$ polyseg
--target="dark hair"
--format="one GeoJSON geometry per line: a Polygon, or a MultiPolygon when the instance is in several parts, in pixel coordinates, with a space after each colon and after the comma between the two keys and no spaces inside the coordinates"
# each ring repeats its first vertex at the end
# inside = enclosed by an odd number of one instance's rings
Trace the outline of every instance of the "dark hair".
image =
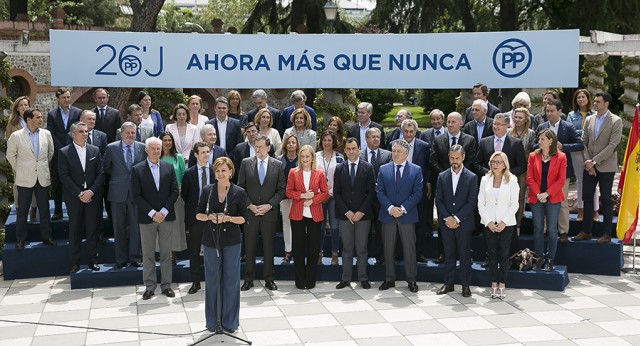
{"type": "Polygon", "coordinates": [[[257,127],[255,128],[258,129],[258,126],[253,122],[248,122],[245,126],[244,128],[246,132],[249,128],[253,127],[257,127]]]}
{"type": "Polygon", "coordinates": [[[298,137],[291,133],[285,133],[284,136],[283,140],[283,144],[284,148],[283,155],[286,155],[287,149],[286,147],[290,138],[294,138],[296,141],[296,157],[301,147],[298,137]]]}
{"type": "Polygon", "coordinates": [[[179,103],[174,108],[172,113],[170,117],[170,120],[178,122],[177,121],[177,111],[180,109],[182,109],[186,111],[186,122],[189,123],[190,121],[190,113],[188,108],[185,104],[179,103]]]}
{"type": "Polygon", "coordinates": [[[127,109],[127,115],[131,115],[134,111],[142,111],[142,107],[138,104],[131,104],[127,109]]]}
{"type": "Polygon", "coordinates": [[[60,87],[62,88],[58,88],[55,93],[56,98],[58,98],[63,94],[67,92],[70,92],[70,89],[65,87],[60,87]]]}
{"type": "Polygon", "coordinates": [[[580,111],[579,107],[577,103],[577,98],[580,93],[583,93],[586,97],[588,101],[587,106],[586,105],[588,112],[592,107],[592,103],[591,96],[588,90],[586,89],[579,89],[574,92],[572,100],[572,106],[574,111],[578,112],[580,111]]]}
{"type": "Polygon", "coordinates": [[[337,137],[335,133],[334,132],[329,130],[325,130],[321,135],[319,139],[318,147],[322,148],[322,142],[325,137],[330,136],[332,140],[332,149],[335,150],[336,150],[338,145],[337,141],[337,137]]]}
{"type": "Polygon", "coordinates": [[[605,92],[597,92],[594,97],[602,97],[603,101],[609,103],[611,103],[612,99],[612,97],[609,93],[605,92]]]}
{"type": "Polygon", "coordinates": [[[338,126],[338,133],[335,134],[339,137],[344,137],[344,124],[341,118],[337,116],[332,116],[327,123],[327,125],[331,123],[332,122],[336,122],[338,126]]]}
{"type": "MultiPolygon", "coordinates": [[[[551,144],[549,150],[549,155],[551,156],[556,155],[558,151],[557,146],[558,141],[557,138],[556,134],[549,128],[545,128],[538,133],[537,136],[538,140],[543,134],[546,138],[551,140],[551,144]]],[[[537,148],[535,152],[541,156],[542,152],[541,148],[537,148]]]]}
{"type": "Polygon", "coordinates": [[[555,106],[557,110],[562,110],[563,106],[561,101],[558,99],[552,99],[547,102],[547,106],[551,105],[555,106]]]}
{"type": "Polygon", "coordinates": [[[142,100],[144,97],[149,96],[153,102],[153,97],[146,91],[144,90],[140,90],[136,98],[136,103],[139,104],[142,100]]]}
{"type": "MultiPolygon", "coordinates": [[[[175,141],[173,136],[170,132],[166,131],[165,131],[161,133],[160,133],[158,137],[161,141],[163,140],[165,136],[169,136],[171,138],[172,142],[172,146],[170,150],[170,154],[175,158],[177,158],[177,151],[175,141]]],[[[162,154],[164,157],[164,147],[162,150],[162,154]]]]}
{"type": "Polygon", "coordinates": [[[472,89],[480,88],[484,96],[487,96],[489,92],[488,89],[488,88],[485,84],[481,83],[476,83],[473,87],[472,89]]]}
{"type": "Polygon", "coordinates": [[[346,143],[354,143],[354,142],[358,145],[358,149],[360,145],[358,140],[354,137],[350,137],[346,139],[346,143]]]}
{"type": "Polygon", "coordinates": [[[110,96],[108,92],[105,88],[97,88],[97,90],[96,88],[92,94],[93,97],[95,98],[96,93],[101,92],[105,92],[107,95],[108,98],[110,96]]]}
{"type": "Polygon", "coordinates": [[[209,148],[209,146],[206,142],[202,141],[199,141],[195,143],[193,147],[193,151],[194,155],[198,155],[199,153],[199,149],[203,147],[209,148]]]}
{"type": "Polygon", "coordinates": [[[546,95],[552,95],[553,97],[553,99],[558,99],[559,97],[557,93],[555,91],[551,90],[547,90],[543,95],[543,96],[546,95]]]}
{"type": "Polygon", "coordinates": [[[26,123],[27,119],[32,119],[34,116],[34,112],[36,112],[36,111],[41,113],[41,111],[39,109],[35,108],[28,108],[30,109],[26,109],[23,115],[23,118],[26,123]]]}

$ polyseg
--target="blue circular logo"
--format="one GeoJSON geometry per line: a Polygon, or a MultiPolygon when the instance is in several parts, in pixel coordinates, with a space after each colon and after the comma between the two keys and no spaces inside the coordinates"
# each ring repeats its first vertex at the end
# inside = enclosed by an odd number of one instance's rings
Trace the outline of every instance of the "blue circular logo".
{"type": "Polygon", "coordinates": [[[493,55],[493,65],[497,72],[503,76],[509,78],[515,78],[525,73],[530,67],[532,59],[532,53],[530,47],[523,41],[519,39],[511,38],[500,43],[496,48],[493,55]]]}

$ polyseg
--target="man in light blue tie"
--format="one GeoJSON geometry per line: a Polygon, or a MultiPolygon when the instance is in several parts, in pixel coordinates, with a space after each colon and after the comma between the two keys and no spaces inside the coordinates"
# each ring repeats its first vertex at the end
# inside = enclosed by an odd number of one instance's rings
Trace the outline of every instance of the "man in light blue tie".
{"type": "Polygon", "coordinates": [[[284,173],[281,161],[269,156],[270,142],[268,137],[260,135],[254,143],[255,156],[243,159],[240,166],[238,178],[238,185],[246,190],[249,200],[249,217],[244,227],[246,260],[245,281],[241,288],[244,292],[254,286],[253,282],[255,278],[256,256],[258,234],[262,231],[262,237],[264,260],[263,278],[265,282],[265,287],[271,290],[278,290],[274,280],[275,275],[273,238],[277,228],[278,216],[278,207],[285,194],[284,173]]]}

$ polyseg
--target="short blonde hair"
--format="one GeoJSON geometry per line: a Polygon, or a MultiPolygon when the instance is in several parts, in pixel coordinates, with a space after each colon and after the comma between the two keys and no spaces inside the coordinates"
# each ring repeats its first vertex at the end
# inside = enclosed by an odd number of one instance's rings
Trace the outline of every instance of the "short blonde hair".
{"type": "MultiPolygon", "coordinates": [[[[504,152],[498,151],[496,152],[495,152],[491,155],[489,163],[489,167],[491,168],[491,161],[493,161],[495,157],[500,156],[503,161],[505,165],[505,171],[503,172],[503,176],[507,184],[510,180],[511,175],[510,170],[509,160],[507,156],[504,152]]],[[[493,172],[490,168],[487,174],[489,177],[493,177],[493,172]]]]}
{"type": "MultiPolygon", "coordinates": [[[[316,169],[315,154],[313,147],[310,145],[305,145],[300,148],[298,155],[300,156],[304,151],[308,152],[311,157],[312,161],[311,162],[311,170],[316,169]]],[[[298,171],[302,170],[302,162],[299,156],[298,163],[298,168],[297,166],[298,171]]]]}
{"type": "Polygon", "coordinates": [[[270,119],[268,127],[271,128],[273,125],[273,116],[271,112],[266,108],[261,108],[263,109],[258,110],[255,116],[254,117],[254,121],[256,124],[258,128],[260,128],[261,118],[264,112],[265,113],[269,114],[270,119]]]}
{"type": "Polygon", "coordinates": [[[306,129],[310,129],[311,127],[311,118],[308,112],[303,108],[298,108],[300,109],[295,109],[292,113],[290,117],[291,123],[292,123],[294,128],[295,128],[295,124],[294,120],[296,116],[297,115],[302,113],[305,118],[304,127],[306,129]]]}
{"type": "Polygon", "coordinates": [[[230,158],[226,157],[218,157],[214,162],[213,167],[214,173],[220,166],[225,165],[229,168],[231,172],[232,177],[235,173],[235,168],[233,162],[230,158]]]}

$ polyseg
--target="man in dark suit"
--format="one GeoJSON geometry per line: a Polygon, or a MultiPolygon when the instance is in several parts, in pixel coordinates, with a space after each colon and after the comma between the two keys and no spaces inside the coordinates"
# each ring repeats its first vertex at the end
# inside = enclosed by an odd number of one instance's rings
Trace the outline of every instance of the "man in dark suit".
{"type": "MultiPolygon", "coordinates": [[[[412,115],[410,111],[406,109],[401,109],[396,113],[395,119],[397,127],[388,133],[387,133],[386,137],[387,149],[391,151],[392,142],[400,138],[403,138],[403,131],[401,127],[404,120],[408,119],[412,119],[412,115]]],[[[421,134],[420,130],[418,129],[415,137],[419,137],[421,134]]]]}
{"type": "MultiPolygon", "coordinates": [[[[227,157],[227,151],[219,146],[215,144],[217,140],[217,136],[215,127],[210,124],[205,124],[202,128],[200,132],[201,140],[205,142],[209,147],[209,155],[208,160],[211,165],[217,158],[222,157],[227,157]]],[[[197,158],[194,152],[195,151],[191,151],[188,162],[188,167],[190,167],[197,164],[197,158]]]]}
{"type": "Polygon", "coordinates": [[[97,116],[95,128],[105,133],[107,137],[107,142],[112,144],[116,139],[116,131],[120,128],[122,120],[119,110],[108,106],[109,96],[110,96],[107,90],[103,88],[99,88],[94,91],[93,95],[96,106],[93,111],[97,116]]]}
{"type": "Polygon", "coordinates": [[[367,275],[368,255],[367,244],[371,227],[372,205],[375,193],[375,182],[373,166],[359,157],[359,144],[355,138],[347,138],[345,145],[345,153],[347,160],[337,165],[334,175],[333,195],[336,203],[336,217],[339,221],[340,234],[343,246],[342,253],[342,278],[335,288],[340,289],[349,285],[352,277],[354,246],[357,258],[358,279],[361,283],[362,288],[367,289],[371,288],[367,275]]]}
{"type": "MultiPolygon", "coordinates": [[[[247,113],[247,123],[256,122],[255,116],[259,110],[263,108],[267,108],[271,112],[273,120],[273,128],[279,131],[280,136],[282,137],[286,128],[284,128],[284,124],[282,118],[282,114],[280,110],[272,107],[267,104],[268,98],[267,93],[261,89],[256,89],[252,95],[252,99],[256,107],[247,113]]],[[[231,150],[227,149],[228,153],[231,150]]]]}
{"type": "MultiPolygon", "coordinates": [[[[135,133],[135,141],[143,143],[145,142],[147,138],[154,136],[153,129],[149,127],[144,127],[140,126],[142,119],[142,107],[137,104],[131,104],[127,109],[127,121],[132,123],[136,126],[135,133]]],[[[116,140],[121,140],[120,130],[119,128],[116,132],[116,140]]]]}
{"type": "Polygon", "coordinates": [[[215,102],[215,107],[216,117],[206,123],[214,126],[217,134],[216,144],[230,153],[235,147],[235,146],[243,141],[241,129],[239,121],[228,116],[228,112],[229,108],[227,99],[224,97],[218,97],[215,102]]]}
{"type": "Polygon", "coordinates": [[[67,144],[68,133],[71,125],[79,120],[82,111],[78,108],[71,105],[71,97],[69,88],[59,88],[55,94],[58,102],[58,106],[50,110],[47,117],[47,129],[51,134],[54,144],[54,155],[51,164],[52,191],[54,202],[54,213],[50,220],[60,220],[62,217],[62,194],[61,183],[58,174],[57,154],[60,149],[67,144]]]}
{"type": "MultiPolygon", "coordinates": [[[[373,166],[374,172],[374,179],[376,179],[381,166],[390,162],[391,160],[391,152],[384,149],[380,148],[381,138],[381,132],[378,128],[372,127],[366,131],[366,149],[360,151],[359,156],[362,160],[368,162],[373,166]]],[[[380,205],[376,195],[374,194],[372,205],[372,216],[371,221],[374,234],[374,248],[372,253],[376,259],[377,264],[384,264],[384,255],[382,241],[382,224],[378,220],[380,205]]]]}
{"type": "MultiPolygon", "coordinates": [[[[555,91],[551,90],[547,90],[542,97],[543,103],[541,112],[531,116],[531,121],[530,128],[535,131],[541,125],[548,120],[546,109],[547,106],[551,100],[559,100],[559,95],[555,91]]],[[[567,115],[561,112],[560,116],[562,120],[567,120],[567,115]]]]}
{"type": "Polygon", "coordinates": [[[176,297],[171,288],[172,276],[171,249],[172,243],[172,228],[176,218],[174,208],[179,192],[175,171],[173,165],[160,159],[162,152],[162,142],[159,138],[151,137],[146,142],[145,152],[147,153],[147,159],[135,165],[132,171],[131,190],[137,206],[141,240],[143,261],[143,281],[146,289],[143,295],[143,300],[148,300],[153,296],[157,286],[156,263],[155,256],[156,240],[159,247],[159,251],[161,274],[161,293],[170,298],[176,297]]]}
{"type": "Polygon", "coordinates": [[[438,177],[435,202],[438,210],[439,227],[442,231],[443,241],[445,248],[445,272],[444,285],[436,292],[439,295],[454,291],[454,282],[456,267],[456,252],[460,260],[460,280],[463,287],[462,292],[463,297],[470,297],[471,267],[471,258],[470,254],[472,233],[475,227],[473,212],[477,207],[478,185],[477,176],[462,165],[465,155],[464,150],[460,144],[451,146],[449,154],[451,168],[441,173],[438,177]]]}
{"type": "MultiPolygon", "coordinates": [[[[472,172],[476,171],[474,159],[475,159],[477,145],[475,140],[472,136],[460,131],[461,127],[463,126],[463,122],[461,114],[457,112],[452,112],[447,117],[447,134],[435,138],[432,144],[432,149],[430,155],[430,164],[432,171],[431,180],[432,186],[437,187],[437,179],[439,174],[450,168],[450,164],[448,154],[451,146],[458,144],[462,146],[466,154],[464,160],[464,166],[472,172]]],[[[445,254],[444,252],[445,248],[442,241],[442,231],[438,226],[438,247],[439,255],[436,263],[440,264],[444,263],[445,254]]],[[[436,192],[433,192],[434,197],[436,192]]]]}
{"type": "Polygon", "coordinates": [[[100,269],[98,264],[97,237],[96,231],[98,219],[96,216],[102,205],[102,194],[104,178],[102,159],[99,147],[87,144],[88,128],[86,124],[81,121],[71,125],[71,132],[73,143],[62,148],[59,153],[58,164],[59,176],[64,188],[63,197],[69,217],[69,241],[71,253],[71,266],[70,273],[78,272],[81,252],[81,234],[83,230],[86,232],[87,246],[89,257],[89,269],[96,271],[100,269]]]}
{"type": "MultiPolygon", "coordinates": [[[[282,125],[283,131],[293,126],[293,124],[291,121],[291,115],[295,109],[303,108],[309,113],[311,120],[311,126],[314,131],[318,130],[317,129],[317,125],[316,114],[314,109],[306,105],[307,98],[303,90],[294,90],[291,95],[290,98],[292,105],[287,107],[282,110],[282,125]]],[[[281,132],[281,136],[283,135],[281,132]]]]}
{"type": "Polygon", "coordinates": [[[473,102],[471,108],[471,112],[473,116],[473,120],[465,124],[463,128],[463,132],[467,133],[475,138],[477,144],[479,144],[481,139],[489,136],[493,135],[493,119],[486,116],[487,110],[487,104],[481,100],[477,100],[473,102]]]}
{"type": "MultiPolygon", "coordinates": [[[[190,272],[192,280],[192,285],[187,292],[192,295],[201,289],[201,282],[203,279],[201,267],[202,263],[200,252],[202,243],[203,223],[196,221],[197,207],[203,187],[207,185],[215,182],[215,178],[212,164],[210,161],[210,147],[208,143],[204,142],[196,142],[191,153],[195,153],[196,163],[186,170],[182,180],[181,192],[181,196],[185,204],[185,228],[189,236],[189,241],[188,246],[190,258],[190,272]]],[[[212,125],[204,125],[209,126],[214,130],[212,125]]]]}
{"type": "Polygon", "coordinates": [[[111,205],[113,228],[115,240],[115,247],[116,269],[124,268],[129,260],[134,267],[141,267],[140,233],[138,224],[137,207],[131,191],[131,175],[132,167],[146,159],[145,145],[135,141],[136,131],[136,125],[130,122],[124,122],[121,126],[120,131],[123,139],[107,145],[104,158],[104,172],[110,176],[108,194],[108,199],[111,205]]]}
{"type": "MultiPolygon", "coordinates": [[[[254,144],[259,135],[257,126],[254,122],[249,122],[245,127],[245,132],[247,141],[241,143],[236,146],[233,151],[229,153],[229,157],[233,162],[235,167],[240,167],[241,163],[245,158],[252,157],[256,155],[254,144]]],[[[274,157],[275,150],[272,145],[268,152],[269,156],[274,157]]],[[[239,169],[234,173],[233,181],[236,182],[238,181],[239,169]]]]}
{"type": "MultiPolygon", "coordinates": [[[[500,110],[495,106],[489,102],[487,98],[489,93],[489,90],[487,86],[481,83],[478,83],[472,87],[472,92],[474,100],[481,100],[485,102],[487,106],[487,110],[486,115],[490,118],[494,118],[495,114],[500,113],[500,110]]],[[[471,122],[474,118],[472,115],[472,107],[468,107],[465,112],[465,123],[471,122]]]]}
{"type": "Polygon", "coordinates": [[[259,233],[262,233],[262,238],[264,261],[263,278],[265,282],[265,287],[270,290],[278,290],[274,280],[275,275],[273,238],[277,225],[279,210],[279,205],[285,194],[284,173],[281,161],[268,156],[268,152],[271,143],[268,137],[260,136],[254,141],[255,156],[243,159],[239,170],[238,185],[246,190],[249,200],[248,211],[248,220],[244,227],[246,263],[245,280],[240,290],[245,291],[254,286],[253,282],[255,275],[256,264],[255,260],[259,233]]]}
{"type": "Polygon", "coordinates": [[[417,206],[423,194],[423,179],[420,167],[407,161],[409,153],[409,144],[403,139],[398,139],[392,147],[392,162],[381,167],[377,179],[376,192],[380,205],[379,219],[383,224],[383,240],[385,259],[385,280],[378,289],[385,290],[395,286],[395,264],[394,257],[396,234],[399,234],[402,245],[405,269],[405,276],[410,291],[415,293],[419,290],[416,282],[417,274],[417,268],[415,244],[415,225],[419,220],[417,206]]]}
{"type": "MultiPolygon", "coordinates": [[[[561,101],[556,99],[552,99],[548,101],[546,108],[547,121],[540,125],[536,130],[536,134],[543,130],[549,128],[556,134],[558,142],[558,149],[566,154],[567,161],[566,178],[563,188],[563,193],[565,197],[561,204],[558,220],[558,230],[559,234],[558,239],[561,243],[568,241],[569,223],[569,216],[568,195],[570,178],[574,176],[571,152],[582,152],[584,148],[583,142],[573,124],[561,119],[561,115],[563,106],[561,101]]],[[[534,141],[534,148],[537,147],[538,137],[536,135],[534,141]]]]}
{"type": "Polygon", "coordinates": [[[424,141],[432,145],[436,137],[447,133],[447,128],[443,126],[444,122],[444,114],[440,109],[435,109],[430,112],[430,128],[420,133],[419,138],[424,141]]]}
{"type": "Polygon", "coordinates": [[[371,103],[366,102],[361,102],[357,107],[357,118],[358,122],[348,128],[347,138],[352,137],[357,139],[360,144],[361,151],[366,148],[366,141],[361,140],[366,137],[366,131],[370,128],[374,127],[379,129],[381,133],[380,141],[381,141],[380,147],[386,148],[386,138],[383,126],[370,120],[371,118],[373,107],[371,103]]]}

